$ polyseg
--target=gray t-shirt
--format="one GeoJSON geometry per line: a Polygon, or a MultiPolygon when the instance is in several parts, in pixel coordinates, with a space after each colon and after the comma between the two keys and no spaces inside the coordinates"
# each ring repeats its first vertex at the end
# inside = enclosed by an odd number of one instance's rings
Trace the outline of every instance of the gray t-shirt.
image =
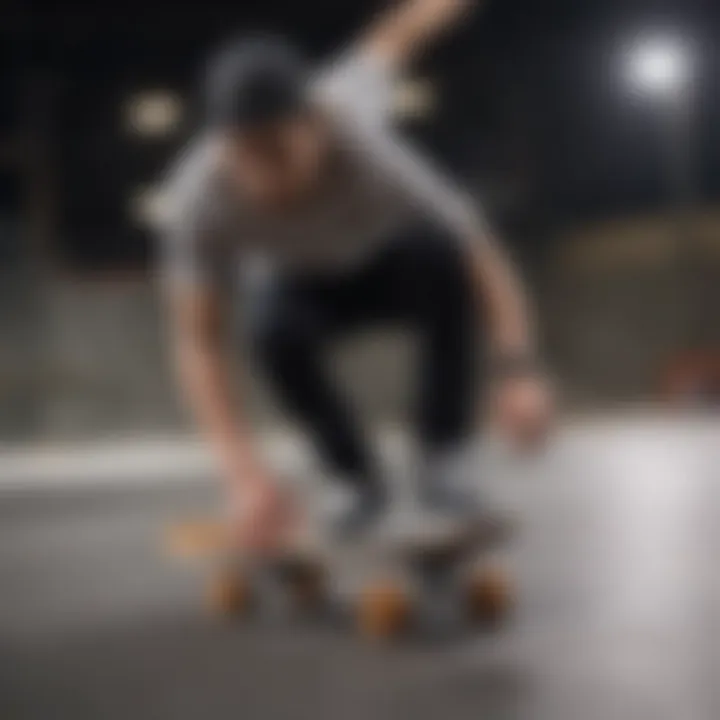
{"type": "Polygon", "coordinates": [[[369,251],[421,216],[446,228],[451,235],[466,243],[479,234],[484,224],[474,205],[390,128],[394,79],[379,59],[358,52],[342,59],[318,75],[313,87],[315,100],[331,116],[338,150],[332,178],[310,202],[292,213],[275,216],[255,212],[242,198],[228,192],[219,180],[217,146],[210,137],[200,136],[187,147],[170,173],[165,189],[168,212],[163,224],[162,273],[169,282],[214,287],[249,265],[247,260],[262,260],[266,266],[300,269],[342,268],[360,261],[369,251]]]}

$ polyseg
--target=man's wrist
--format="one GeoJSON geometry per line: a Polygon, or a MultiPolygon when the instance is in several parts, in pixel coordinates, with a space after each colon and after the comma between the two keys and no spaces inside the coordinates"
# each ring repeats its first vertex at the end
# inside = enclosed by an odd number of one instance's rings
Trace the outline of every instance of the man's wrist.
{"type": "Polygon", "coordinates": [[[523,350],[503,351],[497,352],[490,358],[490,371],[491,377],[497,380],[503,380],[536,376],[541,374],[541,364],[535,352],[528,349],[523,350]]]}
{"type": "Polygon", "coordinates": [[[231,484],[246,485],[252,484],[260,474],[261,463],[255,445],[247,434],[235,431],[215,438],[214,443],[219,461],[225,476],[231,484]]]}

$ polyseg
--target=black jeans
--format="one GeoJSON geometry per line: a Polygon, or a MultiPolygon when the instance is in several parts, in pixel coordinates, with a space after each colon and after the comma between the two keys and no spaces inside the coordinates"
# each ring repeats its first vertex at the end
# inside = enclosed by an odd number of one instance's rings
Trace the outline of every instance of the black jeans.
{"type": "Polygon", "coordinates": [[[361,483],[375,482],[377,475],[372,454],[356,421],[324,367],[324,352],[332,341],[369,327],[399,326],[417,332],[420,343],[418,400],[416,419],[418,438],[427,451],[440,450],[460,442],[470,431],[476,406],[476,304],[466,257],[456,241],[423,228],[382,247],[362,265],[339,273],[289,274],[275,278],[252,298],[250,317],[251,341],[264,371],[288,411],[301,421],[315,442],[322,458],[334,468],[361,483]]]}

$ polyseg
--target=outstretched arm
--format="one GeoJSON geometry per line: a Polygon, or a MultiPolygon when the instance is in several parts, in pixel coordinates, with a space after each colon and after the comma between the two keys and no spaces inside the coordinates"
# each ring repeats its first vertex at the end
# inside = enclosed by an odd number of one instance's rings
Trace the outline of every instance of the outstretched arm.
{"type": "Polygon", "coordinates": [[[160,226],[160,270],[164,300],[167,308],[168,336],[182,394],[211,450],[227,489],[232,531],[243,544],[270,544],[277,539],[282,507],[279,491],[271,472],[265,465],[240,398],[235,397],[228,328],[225,315],[227,268],[231,265],[226,246],[221,242],[205,195],[196,193],[195,186],[180,183],[187,175],[172,175],[167,187],[168,215],[160,226]]]}
{"type": "Polygon", "coordinates": [[[360,41],[363,50],[374,56],[379,57],[391,67],[400,67],[410,60],[428,44],[456,25],[480,3],[476,0],[403,0],[381,14],[370,27],[360,41]]]}
{"type": "Polygon", "coordinates": [[[246,419],[233,402],[232,384],[227,351],[223,337],[220,307],[213,293],[201,289],[178,288],[170,292],[170,310],[173,348],[181,387],[199,426],[219,463],[222,474],[227,483],[230,526],[236,540],[246,546],[268,548],[279,542],[289,520],[289,509],[280,494],[275,480],[265,467],[246,419]]]}
{"type": "Polygon", "coordinates": [[[456,239],[464,250],[480,307],[483,312],[491,350],[496,409],[504,426],[519,439],[530,441],[540,438],[547,421],[551,405],[549,393],[537,364],[537,350],[532,306],[527,297],[521,280],[507,252],[495,237],[476,202],[451,183],[425,159],[398,139],[376,138],[375,155],[382,168],[403,188],[421,216],[430,218],[456,239]]]}

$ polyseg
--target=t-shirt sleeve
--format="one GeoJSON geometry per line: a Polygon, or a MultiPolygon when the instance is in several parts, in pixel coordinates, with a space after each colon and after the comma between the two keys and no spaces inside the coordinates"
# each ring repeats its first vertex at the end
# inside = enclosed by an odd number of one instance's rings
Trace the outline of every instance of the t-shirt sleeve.
{"type": "Polygon", "coordinates": [[[332,110],[349,115],[357,122],[375,124],[389,122],[393,111],[395,83],[396,79],[393,72],[383,59],[363,50],[354,50],[343,55],[319,73],[315,80],[314,89],[317,99],[332,110]]]}
{"type": "Polygon", "coordinates": [[[163,285],[171,289],[182,288],[212,290],[219,290],[224,283],[229,263],[218,233],[214,227],[211,214],[202,197],[188,197],[181,193],[167,198],[168,209],[165,221],[160,229],[159,266],[160,279],[163,285]]]}
{"type": "Polygon", "coordinates": [[[431,162],[395,135],[384,133],[368,139],[375,155],[381,172],[389,174],[394,184],[415,212],[438,224],[464,244],[487,240],[490,235],[484,213],[478,201],[459,187],[431,162]]]}

